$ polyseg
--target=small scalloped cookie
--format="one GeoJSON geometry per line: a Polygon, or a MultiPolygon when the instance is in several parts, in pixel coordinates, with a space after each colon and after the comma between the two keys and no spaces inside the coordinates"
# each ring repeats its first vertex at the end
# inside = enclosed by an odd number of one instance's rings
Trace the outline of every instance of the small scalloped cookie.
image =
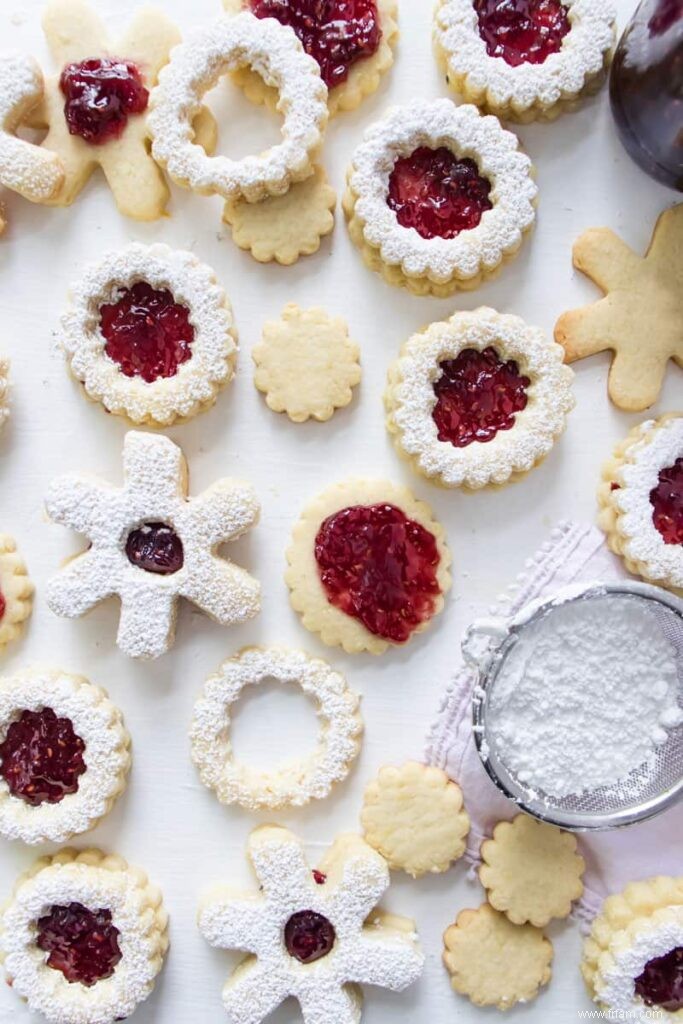
{"type": "Polygon", "coordinates": [[[347,322],[340,317],[331,317],[320,307],[303,310],[291,302],[284,309],[279,320],[264,324],[262,342],[253,349],[253,359],[256,365],[254,384],[265,395],[268,407],[278,413],[284,412],[296,424],[312,418],[320,422],[329,420],[337,409],[347,406],[352,400],[354,388],[361,380],[360,348],[349,339],[347,322]]]}
{"type": "Polygon", "coordinates": [[[251,810],[304,806],[314,799],[319,800],[328,796],[334,784],[344,780],[359,752],[363,727],[358,696],[350,690],[344,677],[322,660],[309,657],[303,652],[278,648],[254,648],[244,649],[221,665],[218,671],[207,680],[195,705],[191,730],[192,757],[204,785],[215,792],[221,803],[240,805],[251,810]],[[297,685],[315,704],[320,726],[320,736],[315,750],[290,759],[279,769],[265,771],[235,761],[230,735],[233,707],[246,688],[259,685],[266,680],[297,685]]]}
{"type": "MultiPolygon", "coordinates": [[[[574,373],[563,364],[563,350],[539,329],[528,325],[517,316],[499,314],[493,309],[482,307],[471,312],[457,312],[446,322],[434,323],[412,336],[402,347],[400,356],[389,368],[386,393],[387,427],[399,452],[417,473],[442,486],[475,490],[487,486],[501,486],[521,479],[544,461],[565,429],[567,416],[575,404],[572,388],[574,373]],[[482,419],[479,424],[489,432],[485,442],[474,440],[462,446],[440,436],[434,414],[438,404],[435,392],[437,382],[443,379],[443,362],[455,360],[466,350],[484,351],[492,348],[501,363],[514,362],[521,376],[529,381],[525,389],[526,405],[512,416],[508,429],[501,429],[482,419]]],[[[474,394],[474,384],[468,384],[468,396],[474,394]]],[[[486,380],[481,373],[477,381],[486,380]]]]}
{"type": "Polygon", "coordinates": [[[583,891],[582,876],[585,870],[585,862],[577,852],[577,842],[574,836],[555,827],[535,820],[525,814],[519,814],[511,821],[498,822],[493,831],[493,838],[483,842],[481,849],[482,864],[479,869],[479,878],[487,893],[490,904],[497,910],[505,913],[513,924],[520,925],[529,923],[541,929],[554,918],[566,918],[570,913],[573,902],[581,897],[583,891]]]}
{"type": "MultiPolygon", "coordinates": [[[[598,498],[600,507],[599,524],[606,534],[609,546],[623,561],[628,570],[650,582],[667,588],[683,598],[683,545],[679,543],[666,543],[655,523],[651,494],[658,488],[661,474],[669,469],[673,474],[683,458],[683,413],[670,413],[656,420],[650,419],[632,429],[624,441],[617,445],[611,458],[604,464],[598,498]]],[[[675,513],[675,494],[672,486],[672,500],[675,513]]],[[[677,511],[683,518],[683,507],[679,505],[677,511]]]]}
{"type": "Polygon", "coordinates": [[[18,785],[10,787],[3,771],[0,783],[0,835],[32,845],[49,842],[62,843],[95,827],[110,811],[125,787],[130,764],[130,739],[120,711],[109,699],[105,691],[91,684],[87,679],[56,670],[34,668],[0,679],[0,754],[3,764],[11,756],[11,764],[16,765],[18,785]],[[13,726],[26,714],[40,714],[46,710],[51,712],[51,721],[42,720],[42,734],[23,738],[13,733],[13,726]],[[51,754],[51,750],[67,743],[65,728],[67,721],[71,726],[69,739],[78,753],[79,766],[76,771],[51,754]],[[30,795],[35,792],[37,782],[53,792],[37,803],[30,795]],[[46,778],[53,781],[46,787],[46,778]]]}
{"type": "Polygon", "coordinates": [[[494,1006],[505,1012],[517,1003],[527,1003],[536,998],[540,989],[550,981],[553,946],[541,930],[529,925],[515,925],[488,904],[484,904],[475,910],[467,909],[460,912],[455,922],[444,934],[445,949],[443,959],[450,976],[453,990],[469,998],[475,1006],[494,1006]]]}
{"type": "Polygon", "coordinates": [[[19,637],[32,610],[33,585],[28,576],[25,564],[18,552],[14,539],[5,534],[0,534],[0,654],[4,652],[5,648],[19,637]]]}
{"type": "MultiPolygon", "coordinates": [[[[435,520],[431,509],[427,504],[416,499],[408,488],[380,480],[352,479],[327,488],[306,506],[293,530],[286,556],[288,565],[285,576],[292,606],[300,615],[305,628],[320,635],[323,642],[331,646],[340,646],[348,653],[368,652],[374,655],[384,654],[390,647],[403,645],[430,625],[432,619],[443,610],[445,596],[451,586],[451,557],[443,527],[435,520]],[[399,510],[411,531],[417,527],[419,549],[412,547],[418,558],[426,546],[433,547],[435,553],[425,552],[430,571],[430,587],[427,595],[415,595],[408,581],[404,581],[404,603],[400,610],[372,607],[379,622],[369,621],[370,629],[361,619],[336,607],[331,601],[322,580],[316,549],[321,528],[332,525],[350,509],[399,510]],[[395,619],[401,619],[402,640],[388,634],[396,625],[395,619]],[[413,615],[413,600],[425,601],[417,620],[413,615]]],[[[351,607],[357,608],[369,595],[360,588],[353,596],[351,607]]],[[[382,552],[379,562],[385,563],[386,552],[382,552]]],[[[374,586],[372,596],[376,602],[377,594],[374,586]]]]}
{"type": "Polygon", "coordinates": [[[504,120],[526,123],[538,120],[553,120],[563,113],[576,109],[584,98],[598,91],[603,84],[610,64],[615,40],[616,10],[611,0],[565,0],[570,26],[559,51],[551,54],[541,63],[523,62],[512,67],[503,57],[490,55],[480,32],[477,15],[471,0],[439,0],[435,8],[433,38],[436,57],[449,85],[464,101],[473,103],[504,120]]]}
{"type": "MultiPolygon", "coordinates": [[[[647,880],[630,883],[622,892],[608,897],[593,922],[590,935],[585,941],[581,969],[589,994],[601,1009],[620,1018],[646,1022],[656,1016],[665,1021],[681,1021],[683,1006],[675,1010],[665,1007],[656,978],[649,978],[647,969],[653,960],[658,962],[654,973],[660,980],[665,966],[660,959],[683,947],[683,878],[659,876],[647,880]],[[651,990],[648,980],[656,984],[651,990]]],[[[671,966],[671,977],[675,977],[677,960],[671,966]]]]}
{"type": "MultiPolygon", "coordinates": [[[[90,400],[101,403],[107,412],[125,417],[130,423],[162,428],[189,419],[213,406],[220,392],[234,377],[237,348],[237,337],[231,305],[212,268],[200,262],[192,253],[173,249],[159,242],[150,246],[134,243],[106,255],[85,269],[79,281],[70,288],[68,309],[62,317],[59,341],[70,370],[90,400]],[[126,300],[135,284],[146,283],[158,292],[171,291],[174,303],[187,308],[192,335],[187,355],[169,375],[169,352],[177,349],[175,338],[171,346],[165,339],[162,320],[151,312],[147,320],[151,331],[139,342],[131,340],[125,354],[132,369],[124,373],[120,346],[114,359],[102,329],[102,309],[126,300]]],[[[120,336],[131,335],[124,325],[120,336]]]]}
{"type": "Polygon", "coordinates": [[[322,239],[333,231],[335,221],[334,212],[337,202],[337,194],[329,184],[324,169],[317,164],[312,175],[305,180],[295,183],[283,196],[270,196],[257,203],[250,203],[242,199],[228,201],[224,208],[223,221],[231,227],[233,241],[242,249],[249,251],[257,262],[264,263],[275,261],[284,266],[294,265],[301,256],[311,255],[319,250],[322,239]]]}
{"type": "MultiPolygon", "coordinates": [[[[377,0],[377,8],[382,34],[378,50],[371,56],[360,59],[350,67],[347,79],[329,91],[328,104],[330,116],[335,116],[338,112],[355,110],[370,95],[378,90],[382,76],[392,67],[394,60],[394,50],[398,42],[399,30],[397,21],[398,11],[396,0],[377,0]]],[[[244,67],[234,72],[233,79],[244,91],[248,99],[257,104],[264,104],[273,110],[277,109],[278,96],[276,90],[268,87],[260,76],[249,68],[244,67]]],[[[233,15],[249,8],[248,0],[223,0],[223,5],[227,13],[233,15]]]]}
{"type": "MultiPolygon", "coordinates": [[[[18,996],[26,1002],[31,1013],[41,1013],[50,1024],[110,1024],[128,1017],[152,992],[168,948],[168,918],[160,891],[141,869],[131,866],[119,855],[108,855],[97,849],[78,850],[64,849],[53,856],[39,859],[17,882],[9,902],[4,906],[0,920],[0,960],[3,964],[8,984],[18,996]],[[93,914],[109,913],[109,939],[117,948],[111,976],[90,985],[68,982],[57,963],[50,965],[48,956],[37,945],[36,922],[60,908],[72,908],[75,903],[93,914]]],[[[84,925],[92,933],[97,925],[92,920],[84,925]]]]}
{"type": "Polygon", "coordinates": [[[387,860],[391,869],[403,870],[415,879],[429,873],[443,873],[464,854],[471,821],[463,806],[463,796],[460,787],[438,768],[414,762],[407,762],[399,767],[385,766],[365,790],[361,819],[365,840],[387,860]]]}

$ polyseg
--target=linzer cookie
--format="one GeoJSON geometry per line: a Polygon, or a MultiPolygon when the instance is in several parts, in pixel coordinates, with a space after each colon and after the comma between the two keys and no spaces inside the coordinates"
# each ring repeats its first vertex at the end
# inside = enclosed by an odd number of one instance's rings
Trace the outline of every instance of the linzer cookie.
{"type": "Polygon", "coordinates": [[[257,523],[261,508],[250,484],[228,478],[219,480],[197,497],[188,497],[188,469],[181,449],[164,436],[129,431],[123,450],[124,486],[120,490],[94,477],[71,475],[54,480],[45,503],[49,517],[88,538],[90,547],[76,556],[48,583],[47,602],[56,614],[70,618],[81,616],[105,599],[117,595],[122,603],[117,642],[122,651],[132,657],[153,658],[165,653],[174,643],[178,599],[186,598],[223,626],[245,622],[260,611],[260,584],[244,570],[216,553],[221,545],[240,536],[257,523]]]}
{"type": "Polygon", "coordinates": [[[19,637],[32,610],[33,586],[28,576],[24,562],[17,550],[15,542],[9,535],[0,534],[0,654],[4,652],[5,648],[19,637]]]}
{"type": "Polygon", "coordinates": [[[222,991],[223,1004],[232,1024],[259,1024],[290,996],[298,1001],[304,1024],[359,1024],[363,1000],[360,986],[368,984],[400,993],[419,977],[425,964],[413,921],[374,909],[389,886],[389,871],[384,859],[354,834],[338,838],[316,870],[309,867],[301,841],[283,827],[265,826],[255,830],[249,838],[249,856],[261,889],[243,893],[221,885],[206,893],[199,911],[199,929],[213,947],[251,951],[235,970],[222,991]]]}
{"type": "Polygon", "coordinates": [[[583,97],[598,90],[604,81],[614,47],[616,11],[611,0],[514,0],[439,0],[435,12],[434,41],[437,58],[450,86],[464,99],[503,119],[525,122],[541,119],[553,119],[566,110],[574,109],[583,97]]]}
{"type": "Polygon", "coordinates": [[[386,116],[367,130],[364,139],[352,157],[344,203],[350,234],[368,266],[381,274],[389,283],[405,287],[416,294],[446,297],[458,289],[475,289],[517,253],[535,218],[536,187],[530,159],[520,151],[517,137],[503,128],[495,117],[483,117],[474,105],[456,106],[448,99],[422,101],[390,109],[386,116]]]}

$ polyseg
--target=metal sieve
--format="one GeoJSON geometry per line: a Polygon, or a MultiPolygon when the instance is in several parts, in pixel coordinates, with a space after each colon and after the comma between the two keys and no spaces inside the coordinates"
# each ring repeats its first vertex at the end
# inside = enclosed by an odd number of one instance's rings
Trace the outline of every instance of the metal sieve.
{"type": "Polygon", "coordinates": [[[528,626],[549,615],[561,604],[578,601],[607,600],[610,595],[627,596],[633,601],[644,602],[654,611],[663,633],[675,648],[678,667],[678,701],[683,708],[683,601],[658,587],[636,582],[600,583],[564,588],[552,597],[532,602],[509,620],[483,619],[471,624],[461,645],[465,661],[478,674],[473,699],[473,726],[476,745],[486,771],[501,792],[532,816],[565,829],[576,831],[603,830],[624,827],[647,819],[668,809],[683,797],[683,725],[671,730],[668,739],[657,751],[655,764],[635,768],[625,781],[625,785],[605,787],[578,795],[558,798],[533,790],[515,778],[514,773],[506,767],[504,753],[499,749],[491,729],[490,701],[506,659],[528,626]]]}

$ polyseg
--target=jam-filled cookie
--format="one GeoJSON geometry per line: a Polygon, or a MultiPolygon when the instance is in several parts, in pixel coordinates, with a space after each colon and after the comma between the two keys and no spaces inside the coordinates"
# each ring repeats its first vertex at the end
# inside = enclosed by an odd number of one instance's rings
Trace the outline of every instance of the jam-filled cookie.
{"type": "Polygon", "coordinates": [[[26,621],[31,613],[34,588],[28,576],[26,567],[16,547],[15,541],[8,535],[0,534],[0,655],[6,647],[20,636],[26,621]]]}

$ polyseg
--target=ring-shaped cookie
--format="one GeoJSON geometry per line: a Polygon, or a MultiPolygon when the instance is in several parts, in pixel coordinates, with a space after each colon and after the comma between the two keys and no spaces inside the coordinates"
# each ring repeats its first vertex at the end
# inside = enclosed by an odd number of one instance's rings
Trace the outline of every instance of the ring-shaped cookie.
{"type": "Polygon", "coordinates": [[[32,610],[34,586],[28,576],[25,564],[17,549],[13,538],[5,534],[0,534],[0,654],[11,643],[19,637],[32,610]]]}
{"type": "Polygon", "coordinates": [[[166,427],[179,419],[188,419],[213,404],[219,391],[233,378],[237,351],[237,339],[231,305],[211,268],[199,262],[192,253],[172,249],[163,244],[145,245],[134,243],[111,253],[86,269],[81,280],[70,289],[70,305],[61,320],[60,342],[73,375],[81,384],[89,398],[102,404],[108,412],[127,417],[132,423],[166,427]],[[175,374],[146,381],[141,375],[127,376],[119,364],[107,354],[107,343],[102,332],[100,311],[104,305],[117,302],[126,290],[141,282],[159,291],[171,291],[174,302],[187,308],[194,335],[190,348],[191,355],[177,367],[175,374]]]}
{"type": "MultiPolygon", "coordinates": [[[[72,738],[82,752],[82,773],[73,772],[75,791],[66,791],[57,801],[32,804],[10,789],[4,771],[0,780],[0,835],[11,840],[18,839],[28,844],[51,842],[62,843],[93,828],[110,810],[125,786],[130,763],[130,738],[124,726],[120,711],[108,699],[106,693],[83,678],[52,670],[29,670],[0,680],[0,751],[6,743],[11,726],[21,720],[25,713],[52,712],[52,727],[56,729],[57,722],[67,720],[73,728],[72,738]]],[[[21,758],[20,744],[35,757],[45,756],[35,736],[13,744],[14,753],[21,758]]],[[[35,785],[35,778],[28,780],[22,778],[22,789],[26,792],[35,785]]],[[[64,732],[55,732],[53,743],[64,742],[64,732]]],[[[61,776],[53,788],[66,783],[61,776]]],[[[43,733],[43,742],[49,743],[49,734],[43,733]]],[[[50,760],[48,770],[54,770],[54,761],[50,760]]]]}
{"type": "MultiPolygon", "coordinates": [[[[545,336],[542,330],[528,325],[518,316],[500,314],[486,306],[473,311],[456,313],[447,321],[433,324],[407,341],[398,360],[390,367],[385,398],[388,428],[400,453],[409,459],[418,472],[443,486],[476,489],[492,484],[500,485],[525,475],[546,457],[565,428],[567,415],[575,405],[572,389],[573,372],[563,364],[563,349],[545,336]],[[521,379],[527,379],[525,407],[513,415],[510,429],[498,429],[494,436],[482,443],[475,439],[462,447],[439,437],[440,432],[433,414],[437,406],[436,384],[443,376],[442,364],[455,360],[466,350],[484,352],[494,350],[501,370],[514,361],[521,379]]],[[[476,385],[468,385],[468,396],[476,385]]]]}
{"type": "Polygon", "coordinates": [[[313,162],[320,148],[328,117],[326,87],[321,79],[317,62],[306,54],[293,31],[273,19],[260,20],[247,11],[234,17],[223,16],[204,29],[198,31],[173,51],[170,63],[161,72],[158,85],[152,95],[149,119],[153,155],[175,182],[203,194],[219,194],[229,200],[242,196],[250,202],[257,202],[266,196],[284,194],[292,183],[307,178],[313,171],[313,162]],[[222,75],[246,65],[256,68],[267,84],[277,88],[280,94],[278,109],[283,116],[282,141],[262,154],[234,160],[226,156],[210,156],[195,142],[192,123],[201,106],[201,99],[217,82],[222,75]]]}
{"type": "Polygon", "coordinates": [[[195,706],[191,731],[192,757],[202,781],[225,804],[237,803],[252,810],[263,808],[299,807],[328,795],[334,783],[344,779],[359,751],[363,727],[358,698],[349,688],[344,677],[323,661],[294,650],[247,648],[223,663],[217,672],[207,680],[195,706]],[[234,760],[230,737],[231,709],[247,686],[257,685],[267,679],[300,686],[304,693],[315,701],[317,714],[321,722],[320,738],[314,751],[288,763],[279,771],[263,772],[234,760]]]}
{"type": "Polygon", "coordinates": [[[129,866],[123,858],[93,849],[78,851],[69,849],[39,860],[18,881],[0,920],[0,954],[9,984],[17,995],[25,1000],[33,1013],[41,1013],[50,1024],[110,1024],[128,1017],[151,993],[168,949],[168,919],[159,889],[150,883],[142,870],[129,866]],[[48,965],[46,952],[37,945],[37,922],[57,909],[74,913],[110,914],[120,956],[110,975],[89,985],[69,982],[59,966],[48,965]]]}
{"type": "Polygon", "coordinates": [[[418,101],[406,106],[392,108],[384,118],[370,127],[353,155],[344,204],[352,240],[360,248],[367,263],[392,283],[422,294],[446,296],[459,288],[473,289],[518,251],[524,236],[534,223],[537,191],[530,159],[520,150],[518,137],[503,128],[496,117],[482,116],[474,105],[457,106],[447,98],[434,101],[418,101]],[[421,147],[449,149],[459,159],[471,158],[491,185],[489,197],[492,207],[484,212],[478,225],[451,238],[424,238],[415,228],[402,226],[387,200],[390,177],[399,158],[408,157],[421,147]]]}

